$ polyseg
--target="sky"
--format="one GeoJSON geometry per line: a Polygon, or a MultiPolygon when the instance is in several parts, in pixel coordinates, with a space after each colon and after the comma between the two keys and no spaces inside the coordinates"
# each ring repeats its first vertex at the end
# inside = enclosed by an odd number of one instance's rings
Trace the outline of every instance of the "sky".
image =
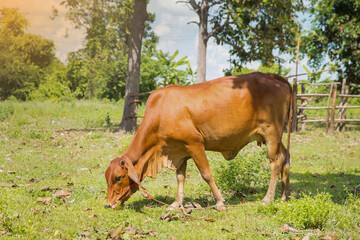
{"type": "MultiPolygon", "coordinates": [[[[24,13],[30,24],[28,32],[33,34],[37,34],[54,41],[56,48],[56,55],[61,61],[66,62],[67,53],[81,49],[84,36],[83,30],[74,28],[71,24],[65,17],[66,9],[59,5],[60,0],[0,0],[0,8],[5,7],[13,8],[17,7],[21,13],[24,13]],[[53,20],[50,19],[51,11],[55,6],[59,11],[58,17],[53,20]]],[[[180,3],[175,3],[179,0],[151,0],[146,10],[156,14],[156,19],[152,26],[159,39],[158,48],[171,54],[179,50],[178,60],[186,55],[190,61],[192,68],[196,70],[198,31],[198,26],[195,24],[188,24],[189,22],[198,20],[197,15],[184,4],[180,3]]],[[[208,41],[207,56],[207,66],[206,79],[209,80],[223,76],[223,69],[229,68],[229,52],[230,47],[225,45],[221,46],[216,45],[212,38],[208,41]]],[[[296,65],[287,61],[284,66],[291,69],[290,75],[295,74],[296,65]]],[[[306,65],[307,59],[303,59],[299,64],[299,73],[305,72],[302,65],[306,65]]],[[[255,70],[259,65],[257,61],[246,66],[255,70]]]]}

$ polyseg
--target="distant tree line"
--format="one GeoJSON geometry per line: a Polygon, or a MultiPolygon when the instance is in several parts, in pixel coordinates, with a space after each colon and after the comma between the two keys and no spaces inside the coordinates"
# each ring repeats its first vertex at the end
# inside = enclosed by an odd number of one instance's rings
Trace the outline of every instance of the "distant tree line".
{"type": "MultiPolygon", "coordinates": [[[[38,100],[51,99],[55,100],[78,99],[110,99],[116,101],[125,97],[128,73],[130,28],[134,10],[134,1],[141,1],[146,5],[149,1],[139,0],[64,0],[60,3],[67,8],[67,18],[75,27],[85,29],[85,35],[82,49],[69,53],[65,64],[55,57],[55,46],[53,42],[41,36],[27,33],[28,21],[17,9],[5,8],[0,9],[0,100],[15,98],[21,100],[38,100]]],[[[206,46],[209,38],[213,37],[217,44],[226,44],[230,46],[232,67],[223,71],[227,75],[245,73],[254,69],[244,69],[246,63],[258,61],[262,64],[259,70],[284,74],[289,71],[283,67],[285,54],[295,55],[295,44],[301,28],[301,22],[297,21],[299,13],[309,17],[311,25],[311,31],[302,31],[301,56],[309,58],[309,66],[317,70],[331,65],[337,72],[337,81],[346,78],[351,85],[351,92],[359,93],[360,75],[360,0],[312,0],[307,9],[300,0],[275,0],[237,1],[185,0],[180,2],[187,4],[199,17],[199,43],[203,44],[197,55],[206,57],[206,46]]],[[[151,27],[156,15],[144,12],[144,31],[141,43],[141,59],[139,87],[140,92],[149,91],[171,84],[193,84],[199,73],[198,83],[205,80],[204,65],[200,66],[200,73],[192,69],[186,56],[178,58],[179,52],[170,53],[157,50],[158,39],[151,27]]],[[[57,16],[57,9],[53,10],[53,17],[57,16]]]]}

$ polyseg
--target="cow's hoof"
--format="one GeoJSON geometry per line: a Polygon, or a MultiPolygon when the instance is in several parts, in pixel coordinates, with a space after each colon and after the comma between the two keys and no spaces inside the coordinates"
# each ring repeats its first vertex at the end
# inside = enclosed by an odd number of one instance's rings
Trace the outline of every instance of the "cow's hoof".
{"type": "Polygon", "coordinates": [[[220,205],[216,205],[216,209],[219,211],[224,211],[226,209],[224,205],[222,204],[220,205]]]}
{"type": "Polygon", "coordinates": [[[180,203],[175,202],[170,205],[169,206],[166,210],[169,211],[175,210],[179,210],[180,209],[182,205],[178,204],[180,203]]]}

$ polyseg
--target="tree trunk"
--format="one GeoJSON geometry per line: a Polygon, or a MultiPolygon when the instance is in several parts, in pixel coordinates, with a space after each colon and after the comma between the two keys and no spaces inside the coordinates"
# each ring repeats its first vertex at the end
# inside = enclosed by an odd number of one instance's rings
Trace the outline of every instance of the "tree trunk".
{"type": "Polygon", "coordinates": [[[125,92],[125,99],[123,115],[119,130],[127,132],[135,131],[137,126],[137,118],[135,117],[137,114],[137,103],[134,102],[134,95],[139,94],[140,67],[141,59],[141,55],[142,39],[144,34],[145,22],[147,18],[147,12],[146,8],[147,4],[147,0],[135,0],[134,11],[130,24],[130,35],[128,40],[129,48],[128,63],[127,74],[127,78],[125,92]]]}
{"type": "Polygon", "coordinates": [[[197,67],[197,74],[196,83],[206,82],[206,56],[208,37],[209,39],[207,26],[208,20],[208,15],[209,7],[208,0],[203,0],[201,6],[198,10],[199,20],[199,29],[198,46],[197,67]]]}

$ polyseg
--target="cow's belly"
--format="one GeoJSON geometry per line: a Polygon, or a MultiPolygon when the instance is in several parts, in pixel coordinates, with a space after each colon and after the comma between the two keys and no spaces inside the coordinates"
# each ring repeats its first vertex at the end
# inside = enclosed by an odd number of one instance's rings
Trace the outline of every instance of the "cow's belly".
{"type": "Polygon", "coordinates": [[[258,134],[257,131],[253,131],[247,133],[229,136],[220,138],[221,139],[215,139],[205,140],[204,145],[206,150],[213,151],[221,152],[230,156],[228,157],[231,159],[231,155],[238,152],[239,151],[249,143],[253,141],[256,141],[261,143],[264,142],[264,137],[263,139],[262,135],[258,134]]]}

